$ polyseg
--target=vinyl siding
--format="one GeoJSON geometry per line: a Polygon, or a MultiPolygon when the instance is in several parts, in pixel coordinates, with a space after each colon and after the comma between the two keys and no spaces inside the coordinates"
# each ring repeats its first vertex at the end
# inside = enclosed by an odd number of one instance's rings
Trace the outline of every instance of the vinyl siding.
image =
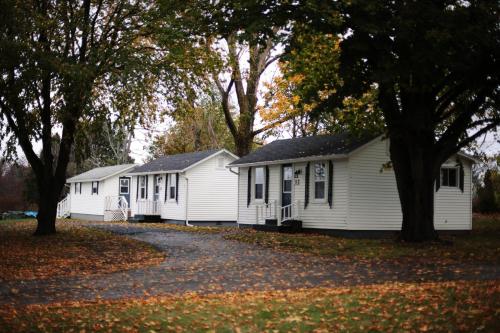
{"type": "MultiPolygon", "coordinates": [[[[471,174],[471,168],[472,166],[470,161],[462,161],[464,169],[464,193],[457,187],[454,188],[441,186],[439,190],[435,194],[435,208],[434,221],[436,229],[441,230],[470,230],[472,227],[472,221],[471,174]]],[[[456,157],[445,163],[451,166],[456,166],[456,157]]]]}
{"type": "MultiPolygon", "coordinates": [[[[249,206],[247,207],[248,172],[248,171],[248,168],[239,168],[238,187],[238,223],[243,224],[256,224],[256,206],[264,204],[264,200],[255,200],[255,168],[252,168],[251,187],[251,201],[249,206]]],[[[281,188],[280,184],[281,174],[281,165],[269,165],[269,189],[268,193],[269,197],[269,203],[274,202],[279,205],[281,188]]]]}
{"type": "MultiPolygon", "coordinates": [[[[350,184],[349,207],[348,230],[400,230],[402,218],[401,209],[394,172],[393,170],[382,170],[383,163],[389,162],[388,141],[379,140],[369,144],[352,155],[349,160],[349,174],[350,184]]],[[[470,229],[471,218],[470,191],[470,178],[471,164],[467,161],[464,165],[464,189],[464,194],[458,188],[450,189],[441,187],[435,197],[435,229],[461,230],[470,229]]]]}
{"type": "MultiPolygon", "coordinates": [[[[187,176],[189,178],[188,221],[236,221],[237,217],[237,194],[238,189],[237,180],[238,176],[224,167],[236,158],[224,153],[213,157],[189,170],[188,169],[187,176]],[[219,168],[219,158],[222,159],[223,166],[219,168]]],[[[184,189],[183,193],[185,193],[185,178],[184,181],[184,189]]],[[[182,202],[184,206],[185,199],[182,202]]]]}
{"type": "MultiPolygon", "coordinates": [[[[348,185],[347,176],[347,161],[334,161],[333,164],[334,169],[333,174],[333,205],[331,209],[326,199],[321,202],[316,202],[313,198],[313,184],[311,175],[310,188],[310,201],[307,209],[304,209],[305,187],[305,163],[299,163],[293,164],[294,173],[298,171],[301,173],[297,177],[293,179],[292,202],[298,203],[299,214],[305,228],[313,228],[336,229],[346,227],[347,207],[347,189],[348,185]]],[[[248,168],[240,168],[239,182],[238,223],[243,224],[256,224],[256,206],[263,203],[263,201],[256,201],[254,190],[255,175],[252,171],[252,199],[248,208],[247,205],[248,168]]],[[[269,165],[269,202],[275,201],[281,207],[281,165],[269,165]]]]}
{"type": "MultiPolygon", "coordinates": [[[[164,202],[161,209],[161,218],[168,220],[185,220],[185,209],[186,187],[186,181],[184,177],[179,173],[178,191],[178,195],[177,199],[170,199],[167,191],[167,201],[164,200],[165,196],[164,195],[166,189],[164,185],[160,195],[160,202],[164,202]]],[[[169,179],[173,179],[175,182],[175,173],[168,175],[169,179]]],[[[164,177],[163,177],[165,182],[165,175],[164,177]]]]}
{"type": "MultiPolygon", "coordinates": [[[[314,170],[313,166],[314,162],[310,162],[309,204],[304,210],[305,188],[305,173],[306,163],[296,164],[295,170],[301,168],[300,185],[294,185],[294,191],[295,199],[300,201],[301,205],[300,218],[302,220],[304,228],[335,229],[345,229],[347,225],[348,197],[348,164],[347,160],[335,160],[333,163],[333,181],[332,185],[333,189],[333,203],[331,209],[326,198],[328,190],[328,180],[326,180],[325,187],[325,200],[318,201],[314,199],[314,170]]],[[[325,172],[328,176],[328,171],[325,172]]]]}
{"type": "Polygon", "coordinates": [[[117,175],[99,182],[98,194],[91,194],[92,182],[82,182],[82,186],[81,193],[75,193],[75,187],[74,183],[70,183],[71,188],[70,191],[70,209],[71,213],[77,214],[100,215],[104,215],[104,205],[106,196],[114,196],[118,195],[118,180],[121,175],[117,175]]]}
{"type": "MultiPolygon", "coordinates": [[[[165,183],[166,179],[165,173],[160,173],[163,177],[160,192],[161,214],[161,218],[165,220],[186,220],[186,186],[189,182],[189,191],[188,215],[189,221],[236,221],[237,209],[237,176],[225,168],[226,165],[235,159],[228,154],[224,153],[208,159],[196,166],[186,172],[185,177],[181,172],[179,175],[178,192],[178,196],[177,200],[167,198],[165,201],[165,191],[169,191],[165,183]],[[219,157],[224,157],[224,167],[220,169],[217,164],[219,157]],[[187,176],[190,181],[185,181],[187,176]]],[[[138,176],[132,176],[131,201],[132,214],[135,215],[137,211],[137,202],[136,197],[138,176]]],[[[153,200],[154,196],[154,174],[148,175],[148,200],[153,200]]],[[[175,173],[168,175],[169,180],[172,176],[175,180],[175,173]]]]}

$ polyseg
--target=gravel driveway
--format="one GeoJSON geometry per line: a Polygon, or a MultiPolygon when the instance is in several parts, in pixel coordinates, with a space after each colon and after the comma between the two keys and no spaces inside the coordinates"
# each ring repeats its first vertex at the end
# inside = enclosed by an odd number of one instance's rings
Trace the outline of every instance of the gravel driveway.
{"type": "Polygon", "coordinates": [[[166,260],[159,266],[100,275],[81,277],[63,277],[38,280],[3,282],[0,286],[0,304],[22,305],[27,304],[78,300],[111,299],[157,295],[177,294],[191,291],[202,293],[210,293],[230,291],[267,290],[322,286],[368,284],[395,281],[426,281],[480,279],[500,279],[500,266],[493,265],[465,263],[452,265],[436,265],[408,262],[404,264],[379,261],[351,261],[278,251],[273,249],[223,239],[220,234],[205,234],[181,232],[176,230],[130,225],[112,225],[100,224],[92,226],[104,229],[149,243],[166,253],[166,260]]]}

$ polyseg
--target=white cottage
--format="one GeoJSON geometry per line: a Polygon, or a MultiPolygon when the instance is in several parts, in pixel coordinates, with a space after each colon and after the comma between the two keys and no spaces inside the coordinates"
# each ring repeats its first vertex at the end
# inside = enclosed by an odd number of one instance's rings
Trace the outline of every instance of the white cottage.
{"type": "Polygon", "coordinates": [[[163,220],[170,223],[187,224],[235,224],[237,216],[237,193],[238,175],[225,167],[230,163],[236,160],[237,156],[223,149],[172,155],[161,157],[136,168],[128,174],[132,179],[132,187],[131,214],[133,219],[139,221],[146,221],[163,220]]]}
{"type": "MultiPolygon", "coordinates": [[[[243,226],[253,226],[260,229],[262,225],[272,227],[290,224],[299,225],[306,229],[374,231],[396,231],[401,229],[402,215],[394,172],[389,166],[389,139],[384,140],[381,136],[374,139],[352,139],[347,135],[341,135],[309,137],[275,141],[230,164],[228,168],[237,168],[239,172],[238,211],[238,225],[243,226]]],[[[440,183],[435,194],[435,229],[440,230],[470,230],[472,217],[471,200],[471,167],[474,159],[460,153],[450,158],[442,167],[440,183]]]]}
{"type": "Polygon", "coordinates": [[[123,164],[96,168],[70,178],[66,181],[69,186],[69,192],[66,198],[61,201],[58,206],[58,217],[68,217],[80,219],[102,221],[123,220],[127,220],[128,216],[128,207],[130,199],[130,177],[125,175],[137,165],[133,164],[123,164]]]}

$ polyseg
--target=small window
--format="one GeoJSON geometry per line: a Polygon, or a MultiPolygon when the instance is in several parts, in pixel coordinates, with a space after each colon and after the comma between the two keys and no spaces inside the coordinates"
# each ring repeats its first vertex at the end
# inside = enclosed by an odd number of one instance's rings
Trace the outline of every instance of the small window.
{"type": "Polygon", "coordinates": [[[99,182],[92,182],[92,192],[90,193],[94,194],[98,194],[98,188],[99,182]]]}
{"type": "Polygon", "coordinates": [[[169,178],[169,198],[171,199],[175,199],[176,197],[176,176],[175,174],[171,174],[169,178]]]}
{"type": "Polygon", "coordinates": [[[264,168],[262,167],[257,167],[255,170],[255,199],[263,199],[264,185],[264,168]]]}
{"type": "Polygon", "coordinates": [[[441,186],[448,187],[458,187],[458,175],[457,168],[453,167],[454,168],[449,167],[451,168],[442,168],[441,171],[441,186]]]}
{"type": "Polygon", "coordinates": [[[319,162],[314,164],[314,198],[317,199],[325,199],[325,191],[326,185],[325,187],[326,179],[326,163],[322,162],[319,162]]]}
{"type": "Polygon", "coordinates": [[[129,194],[129,179],[127,178],[122,178],[124,179],[120,179],[120,195],[125,194],[129,194]]]}
{"type": "Polygon", "coordinates": [[[145,199],[146,197],[146,177],[148,176],[139,176],[139,195],[140,199],[145,199]]]}
{"type": "Polygon", "coordinates": [[[290,193],[292,190],[292,186],[293,170],[291,166],[289,166],[283,168],[283,192],[288,193],[290,193]]]}
{"type": "Polygon", "coordinates": [[[79,193],[77,194],[81,193],[81,183],[77,182],[79,183],[75,183],[75,194],[76,194],[79,193]]]}

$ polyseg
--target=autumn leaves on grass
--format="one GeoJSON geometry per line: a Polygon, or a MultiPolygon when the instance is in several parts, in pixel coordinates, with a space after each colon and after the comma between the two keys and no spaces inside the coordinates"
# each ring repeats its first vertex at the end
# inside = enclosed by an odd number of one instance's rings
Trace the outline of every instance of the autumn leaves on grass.
{"type": "Polygon", "coordinates": [[[15,332],[50,332],[70,329],[76,332],[292,332],[468,332],[478,331],[493,332],[498,322],[498,309],[500,305],[500,288],[497,281],[471,282],[458,281],[420,284],[410,283],[394,283],[353,287],[321,288],[281,291],[236,292],[214,295],[186,294],[182,296],[156,297],[145,299],[111,301],[77,302],[54,305],[35,305],[13,311],[0,310],[0,325],[15,332]]]}
{"type": "Polygon", "coordinates": [[[75,223],[62,221],[58,222],[58,234],[44,237],[33,237],[32,234],[35,227],[35,221],[19,220],[21,221],[0,221],[0,280],[10,280],[41,279],[59,276],[76,276],[106,273],[160,264],[164,259],[164,254],[145,243],[106,232],[82,227],[75,223]]]}

